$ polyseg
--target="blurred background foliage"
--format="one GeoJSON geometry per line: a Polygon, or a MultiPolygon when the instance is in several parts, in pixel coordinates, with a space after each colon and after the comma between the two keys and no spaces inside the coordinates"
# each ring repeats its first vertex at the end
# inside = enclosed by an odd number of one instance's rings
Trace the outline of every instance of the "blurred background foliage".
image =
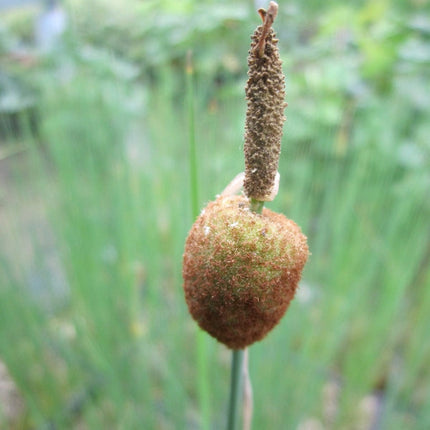
{"type": "MultiPolygon", "coordinates": [[[[214,198],[243,167],[244,90],[250,34],[259,23],[255,1],[155,1],[67,0],[59,5],[67,18],[66,30],[48,52],[41,50],[34,31],[42,10],[35,1],[0,11],[0,355],[14,388],[0,390],[0,427],[15,429],[134,429],[215,429],[224,428],[229,379],[229,350],[198,332],[186,309],[181,288],[181,260],[185,237],[193,221],[190,194],[197,186],[200,206],[214,198]],[[198,183],[190,184],[189,141],[197,141],[198,183]],[[185,73],[188,54],[192,56],[192,74],[185,73]]],[[[281,2],[275,27],[285,68],[288,106],[280,167],[282,190],[270,207],[294,219],[308,236],[311,252],[298,295],[280,325],[263,341],[250,348],[250,364],[255,396],[254,429],[428,429],[430,425],[430,344],[426,338],[430,321],[430,13],[426,0],[337,1],[281,2]]]]}

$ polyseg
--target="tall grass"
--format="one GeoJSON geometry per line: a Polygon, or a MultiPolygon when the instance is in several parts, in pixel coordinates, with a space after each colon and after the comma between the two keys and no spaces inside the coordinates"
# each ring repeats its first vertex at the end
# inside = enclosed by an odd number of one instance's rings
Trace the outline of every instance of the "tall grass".
{"type": "MultiPolygon", "coordinates": [[[[104,428],[223,428],[227,408],[230,352],[210,338],[204,340],[205,371],[196,371],[195,326],[187,312],[182,293],[181,268],[183,244],[194,214],[190,202],[187,110],[175,83],[178,77],[167,68],[155,87],[143,87],[143,97],[132,109],[125,101],[134,99],[136,88],[91,70],[66,82],[56,82],[44,94],[40,109],[40,133],[38,145],[30,145],[25,166],[17,162],[18,185],[2,210],[0,284],[0,352],[26,403],[26,415],[21,421],[22,428],[104,428]],[[201,420],[201,374],[207,374],[210,386],[210,409],[201,420]],[[30,239],[21,233],[28,230],[30,239]]],[[[369,395],[379,405],[378,420],[380,429],[427,429],[430,421],[427,328],[430,322],[428,190],[423,184],[423,171],[405,166],[398,157],[401,138],[410,135],[395,98],[356,109],[343,152],[336,150],[341,127],[322,125],[317,116],[305,125],[315,131],[307,140],[299,101],[290,100],[281,166],[282,183],[279,196],[271,206],[299,223],[308,236],[312,253],[298,294],[280,325],[263,341],[250,348],[250,371],[255,389],[254,428],[294,429],[314,418],[330,429],[359,428],[359,423],[370,418],[363,410],[369,395]]],[[[199,204],[212,199],[243,167],[241,147],[245,108],[241,90],[207,96],[205,75],[197,79],[194,99],[196,152],[199,172],[199,204]]]]}

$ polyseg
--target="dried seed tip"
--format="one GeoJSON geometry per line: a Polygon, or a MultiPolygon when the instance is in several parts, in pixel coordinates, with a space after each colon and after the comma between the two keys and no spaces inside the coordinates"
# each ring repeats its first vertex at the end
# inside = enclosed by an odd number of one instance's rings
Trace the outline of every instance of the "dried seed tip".
{"type": "Polygon", "coordinates": [[[268,10],[266,11],[262,8],[258,10],[258,12],[263,22],[263,27],[260,39],[256,47],[256,51],[259,56],[262,57],[264,53],[265,43],[266,36],[270,29],[272,25],[277,14],[278,9],[278,5],[274,2],[270,2],[268,10]]]}
{"type": "Polygon", "coordinates": [[[276,36],[271,26],[276,15],[278,7],[276,3],[271,2],[266,12],[259,11],[260,15],[264,20],[263,25],[258,27],[251,38],[251,47],[249,51],[248,62],[249,69],[246,90],[247,106],[244,149],[245,155],[245,173],[244,188],[246,196],[258,200],[269,200],[274,186],[279,160],[283,124],[285,120],[284,111],[286,105],[285,100],[285,80],[282,70],[282,64],[279,55],[276,36]]]}
{"type": "Polygon", "coordinates": [[[267,13],[265,9],[261,8],[258,11],[259,14],[262,20],[263,23],[263,25],[265,20],[266,14],[267,13]]]}
{"type": "Polygon", "coordinates": [[[233,349],[241,349],[265,337],[271,329],[277,325],[287,309],[296,291],[303,267],[309,255],[306,238],[296,224],[282,215],[263,208],[263,215],[258,215],[249,210],[249,200],[242,196],[222,196],[209,204],[195,222],[186,240],[183,263],[184,292],[189,311],[200,327],[221,342],[233,349]]]}

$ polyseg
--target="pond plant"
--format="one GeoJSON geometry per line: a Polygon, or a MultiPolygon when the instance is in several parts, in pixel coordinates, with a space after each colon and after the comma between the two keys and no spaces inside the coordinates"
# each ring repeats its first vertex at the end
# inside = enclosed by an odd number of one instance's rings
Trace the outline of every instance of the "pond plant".
{"type": "Polygon", "coordinates": [[[186,240],[183,264],[184,292],[189,311],[200,327],[233,351],[230,403],[227,428],[232,430],[236,427],[238,399],[240,399],[243,359],[245,349],[256,341],[260,341],[279,323],[295,294],[302,271],[309,254],[306,238],[297,224],[283,215],[264,208],[264,203],[275,198],[279,185],[278,165],[284,120],[285,98],[285,82],[275,33],[272,27],[278,8],[276,2],[270,2],[268,10],[260,9],[259,14],[264,22],[254,31],[248,58],[248,79],[246,87],[247,106],[244,149],[245,161],[245,172],[237,176],[217,198],[203,209],[192,227],[186,240]],[[235,195],[243,187],[244,195],[235,195]]]}

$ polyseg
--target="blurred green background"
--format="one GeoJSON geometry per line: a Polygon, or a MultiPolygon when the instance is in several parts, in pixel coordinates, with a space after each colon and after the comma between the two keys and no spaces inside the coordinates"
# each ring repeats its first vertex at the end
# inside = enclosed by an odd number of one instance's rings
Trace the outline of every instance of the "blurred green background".
{"type": "MultiPolygon", "coordinates": [[[[36,33],[42,14],[51,11],[34,2],[0,10],[0,362],[0,429],[221,429],[225,427],[229,385],[230,351],[199,330],[187,312],[182,290],[181,265],[184,240],[194,219],[191,195],[197,196],[199,208],[212,200],[243,167],[244,97],[250,36],[260,22],[255,1],[159,1],[67,0],[53,8],[65,14],[64,32],[49,45],[36,33]],[[197,180],[190,173],[190,145],[196,142],[197,180]],[[192,70],[185,71],[187,55],[192,57],[192,70]]],[[[281,183],[279,197],[267,206],[295,220],[308,237],[311,253],[297,296],[282,321],[267,338],[250,348],[250,370],[254,391],[254,429],[336,430],[429,429],[430,425],[430,175],[430,14],[426,0],[310,1],[283,1],[274,27],[279,37],[289,103],[280,163],[281,183]]]]}

